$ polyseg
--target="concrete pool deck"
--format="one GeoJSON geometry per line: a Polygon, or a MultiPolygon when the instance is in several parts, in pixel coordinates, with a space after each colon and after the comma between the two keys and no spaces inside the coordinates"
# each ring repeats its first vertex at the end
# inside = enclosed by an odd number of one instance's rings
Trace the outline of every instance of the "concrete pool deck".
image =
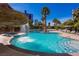
{"type": "Polygon", "coordinates": [[[48,31],[51,32],[56,32],[60,34],[60,36],[67,38],[72,38],[70,39],[78,40],[79,42],[79,35],[75,34],[68,33],[60,31],[48,31]]]}
{"type": "Polygon", "coordinates": [[[68,33],[62,32],[60,32],[60,35],[66,38],[70,38],[76,40],[78,40],[79,42],[79,35],[75,34],[68,33]]]}
{"type": "Polygon", "coordinates": [[[8,37],[9,36],[4,36],[2,35],[4,34],[0,35],[0,43],[4,45],[10,45],[10,41],[13,37],[14,36],[8,37]]]}
{"type": "Polygon", "coordinates": [[[16,50],[15,49],[10,47],[6,45],[0,44],[0,56],[34,56],[32,54],[26,53],[16,50]]]}
{"type": "Polygon", "coordinates": [[[4,45],[10,45],[10,40],[16,35],[23,35],[25,33],[17,33],[19,34],[15,34],[14,36],[4,36],[4,34],[1,34],[0,37],[0,43],[2,43],[4,45]]]}

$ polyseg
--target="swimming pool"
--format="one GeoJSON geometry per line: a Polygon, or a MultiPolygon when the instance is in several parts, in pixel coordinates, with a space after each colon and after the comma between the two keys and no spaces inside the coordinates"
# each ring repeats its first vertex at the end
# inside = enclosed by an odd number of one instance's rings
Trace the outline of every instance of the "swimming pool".
{"type": "MultiPolygon", "coordinates": [[[[79,52],[79,49],[74,48],[72,44],[74,43],[71,43],[76,41],[68,38],[61,37],[58,33],[51,32],[53,33],[49,33],[35,32],[30,32],[30,33],[23,35],[18,35],[14,37],[11,41],[11,43],[12,45],[23,49],[28,50],[39,52],[52,53],[74,53],[79,52]]],[[[77,42],[78,42],[78,41],[77,40],[77,42]]]]}

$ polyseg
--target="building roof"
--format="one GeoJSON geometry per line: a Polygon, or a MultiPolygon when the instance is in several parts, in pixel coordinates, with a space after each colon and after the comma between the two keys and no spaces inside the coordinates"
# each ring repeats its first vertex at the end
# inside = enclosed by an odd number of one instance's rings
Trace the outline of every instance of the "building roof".
{"type": "Polygon", "coordinates": [[[27,23],[28,17],[24,14],[15,10],[8,5],[8,4],[3,3],[1,4],[0,5],[0,25],[19,25],[27,23]]]}

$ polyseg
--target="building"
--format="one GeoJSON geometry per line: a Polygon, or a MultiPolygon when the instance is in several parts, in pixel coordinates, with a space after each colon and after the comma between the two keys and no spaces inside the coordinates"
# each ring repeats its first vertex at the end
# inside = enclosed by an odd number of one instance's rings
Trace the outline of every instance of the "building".
{"type": "Polygon", "coordinates": [[[25,14],[28,18],[27,22],[29,23],[30,29],[33,29],[33,14],[27,13],[26,9],[24,12],[25,14]]]}
{"type": "Polygon", "coordinates": [[[10,8],[12,7],[8,5],[10,4],[5,3],[1,3],[0,6],[0,33],[3,32],[1,33],[6,32],[19,32],[20,30],[20,26],[27,23],[28,18],[25,14],[15,10],[12,8],[10,8]]]}
{"type": "Polygon", "coordinates": [[[28,18],[28,19],[33,20],[33,14],[27,13],[26,9],[25,12],[24,10],[25,14],[28,18]]]}

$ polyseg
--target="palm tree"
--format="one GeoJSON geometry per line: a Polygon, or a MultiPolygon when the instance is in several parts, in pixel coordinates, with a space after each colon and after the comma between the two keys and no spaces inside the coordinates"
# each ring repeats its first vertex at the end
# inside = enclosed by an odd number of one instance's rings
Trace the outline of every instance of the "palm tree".
{"type": "Polygon", "coordinates": [[[78,22],[79,20],[79,8],[78,8],[74,11],[73,12],[72,16],[73,15],[74,22],[78,22]]]}
{"type": "Polygon", "coordinates": [[[46,18],[48,14],[49,16],[49,11],[48,7],[43,7],[42,12],[42,20],[43,28],[44,32],[47,32],[46,25],[46,18]]]}
{"type": "Polygon", "coordinates": [[[54,26],[56,26],[62,23],[56,18],[53,19],[54,26]]]}

